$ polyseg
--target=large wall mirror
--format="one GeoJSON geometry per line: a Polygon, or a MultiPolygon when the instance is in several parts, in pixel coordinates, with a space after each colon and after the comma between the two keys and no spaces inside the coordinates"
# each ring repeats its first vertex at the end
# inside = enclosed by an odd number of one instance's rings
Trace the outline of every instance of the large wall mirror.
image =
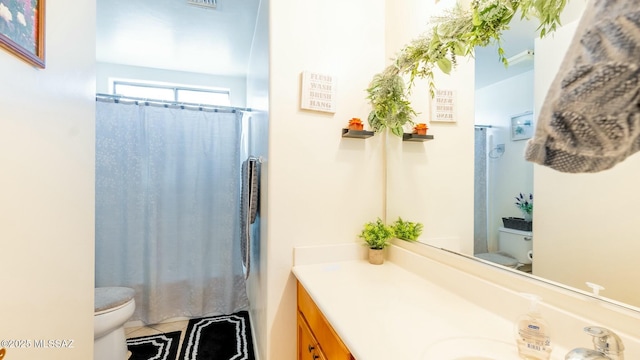
{"type": "MultiPolygon", "coordinates": [[[[504,47],[508,57],[533,50],[534,56],[521,55],[524,60],[501,72],[494,71],[499,65],[494,49],[478,49],[474,64],[459,64],[459,73],[439,82],[440,86],[457,89],[457,121],[452,123],[432,123],[429,130],[435,139],[425,143],[404,143],[393,136],[387,136],[387,219],[392,222],[399,216],[406,220],[423,222],[425,230],[419,241],[424,244],[450,250],[490,266],[505,266],[475,257],[480,253],[499,253],[499,238],[503,217],[522,217],[513,199],[521,192],[534,198],[531,265],[518,267],[523,276],[532,275],[582,291],[591,291],[587,283],[597,284],[605,288],[599,292],[603,298],[636,309],[640,307],[640,278],[637,274],[637,257],[640,253],[640,194],[637,185],[640,175],[640,154],[633,155],[610,170],[593,174],[565,174],[523,161],[523,154],[528,133],[513,137],[513,117],[531,118],[535,127],[536,115],[573,36],[584,2],[577,0],[568,5],[563,28],[545,39],[532,39],[527,43],[511,47],[509,34],[505,39],[504,47]],[[469,73],[475,72],[476,88],[470,91],[469,73]]],[[[535,25],[525,23],[513,25],[512,30],[535,34],[535,25]]]]}

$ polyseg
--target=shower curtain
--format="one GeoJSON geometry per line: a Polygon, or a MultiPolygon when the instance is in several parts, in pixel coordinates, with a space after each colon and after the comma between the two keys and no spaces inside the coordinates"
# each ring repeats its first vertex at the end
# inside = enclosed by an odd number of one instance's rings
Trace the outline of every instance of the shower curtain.
{"type": "Polygon", "coordinates": [[[486,128],[480,127],[475,127],[474,162],[474,254],[483,253],[488,252],[488,227],[487,204],[487,132],[486,128]]]}
{"type": "Polygon", "coordinates": [[[97,101],[96,107],[96,286],[126,286],[136,289],[136,310],[132,319],[152,324],[176,317],[194,317],[212,314],[228,314],[248,307],[240,250],[240,225],[239,221],[241,113],[202,111],[97,101]]]}

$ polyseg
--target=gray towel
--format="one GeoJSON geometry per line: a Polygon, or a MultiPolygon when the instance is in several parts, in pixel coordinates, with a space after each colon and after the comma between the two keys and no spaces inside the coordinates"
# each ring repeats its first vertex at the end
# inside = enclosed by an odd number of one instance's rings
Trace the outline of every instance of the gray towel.
{"type": "Polygon", "coordinates": [[[640,150],[640,0],[589,0],[568,51],[546,97],[538,118],[538,123],[534,137],[528,142],[525,156],[527,160],[564,172],[574,173],[597,172],[608,169],[640,150]]]}
{"type": "Polygon", "coordinates": [[[251,157],[242,164],[242,181],[241,204],[241,248],[244,270],[245,268],[245,278],[248,278],[250,270],[250,260],[251,226],[255,221],[257,215],[259,195],[258,159],[251,157]]]}

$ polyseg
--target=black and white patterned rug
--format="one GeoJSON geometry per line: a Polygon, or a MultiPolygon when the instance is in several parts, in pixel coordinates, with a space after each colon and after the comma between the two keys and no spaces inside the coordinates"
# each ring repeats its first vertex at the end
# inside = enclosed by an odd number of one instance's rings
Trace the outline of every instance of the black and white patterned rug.
{"type": "Polygon", "coordinates": [[[199,318],[189,320],[179,356],[176,358],[181,331],[133,338],[127,340],[127,345],[132,354],[129,360],[255,360],[249,315],[247,311],[241,311],[234,314],[199,318]]]}
{"type": "Polygon", "coordinates": [[[127,339],[127,345],[129,350],[132,353],[128,360],[175,360],[177,355],[181,331],[175,331],[177,332],[164,333],[156,335],[145,336],[127,339]]]}
{"type": "Polygon", "coordinates": [[[247,311],[242,311],[230,315],[214,316],[190,320],[185,335],[182,345],[182,349],[178,358],[180,360],[255,360],[249,315],[247,311]]]}

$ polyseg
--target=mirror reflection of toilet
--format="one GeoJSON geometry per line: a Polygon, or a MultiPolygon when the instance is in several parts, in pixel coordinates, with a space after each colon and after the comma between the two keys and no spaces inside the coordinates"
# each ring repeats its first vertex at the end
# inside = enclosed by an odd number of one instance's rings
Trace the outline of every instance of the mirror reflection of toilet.
{"type": "Polygon", "coordinates": [[[533,259],[533,254],[532,250],[533,238],[532,232],[500,227],[498,230],[498,251],[494,253],[481,253],[475,254],[475,257],[505,266],[526,271],[529,269],[533,259]]]}

